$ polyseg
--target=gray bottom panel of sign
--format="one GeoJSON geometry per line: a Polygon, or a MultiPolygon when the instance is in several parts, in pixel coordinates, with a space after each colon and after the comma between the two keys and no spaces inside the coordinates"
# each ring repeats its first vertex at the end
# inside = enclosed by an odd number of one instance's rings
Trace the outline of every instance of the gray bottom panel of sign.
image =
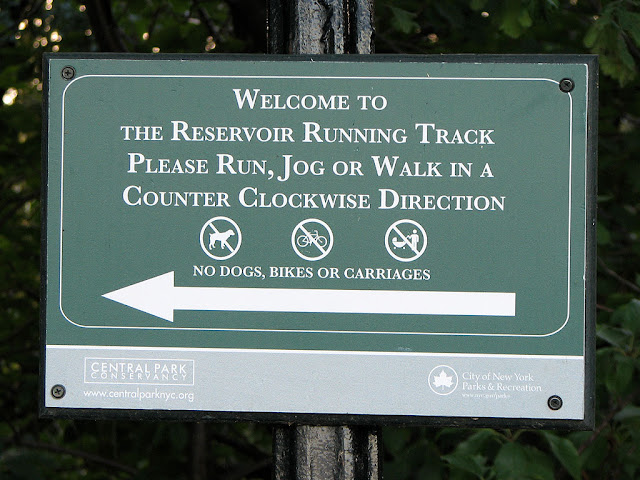
{"type": "Polygon", "coordinates": [[[584,358],[577,356],[544,356],[304,351],[53,346],[46,348],[46,407],[148,410],[169,410],[380,415],[403,416],[445,416],[582,420],[584,412],[584,358]]]}

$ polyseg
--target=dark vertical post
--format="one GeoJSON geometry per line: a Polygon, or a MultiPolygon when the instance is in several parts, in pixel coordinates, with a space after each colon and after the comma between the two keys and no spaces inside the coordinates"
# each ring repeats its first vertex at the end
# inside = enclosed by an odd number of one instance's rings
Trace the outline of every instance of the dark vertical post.
{"type": "MultiPolygon", "coordinates": [[[[326,426],[293,425],[275,427],[273,436],[274,480],[376,480],[381,478],[380,469],[379,431],[375,428],[348,426],[326,426]]],[[[269,53],[304,54],[343,54],[347,53],[368,54],[373,53],[373,0],[270,0],[268,16],[269,53]]]]}
{"type": "Polygon", "coordinates": [[[369,54],[374,50],[373,0],[270,0],[268,10],[268,40],[270,53],[281,54],[342,54],[346,53],[369,54]]]}
{"type": "Polygon", "coordinates": [[[205,424],[200,422],[193,423],[192,440],[192,480],[207,480],[207,462],[206,464],[207,456],[206,454],[207,450],[207,444],[205,424]]]}
{"type": "Polygon", "coordinates": [[[275,427],[273,436],[274,480],[378,480],[381,476],[380,469],[379,430],[370,427],[293,425],[275,427]]]}

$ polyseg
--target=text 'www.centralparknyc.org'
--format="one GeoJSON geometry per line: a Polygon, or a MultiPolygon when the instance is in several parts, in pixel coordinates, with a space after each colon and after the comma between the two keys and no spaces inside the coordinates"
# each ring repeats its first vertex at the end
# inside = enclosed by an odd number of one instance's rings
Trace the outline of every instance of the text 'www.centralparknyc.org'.
{"type": "Polygon", "coordinates": [[[165,402],[174,401],[186,401],[192,404],[195,396],[193,392],[166,392],[160,391],[157,387],[155,390],[145,391],[138,388],[134,390],[84,390],[84,397],[91,397],[115,399],[133,399],[141,402],[153,400],[164,400],[165,402]]]}

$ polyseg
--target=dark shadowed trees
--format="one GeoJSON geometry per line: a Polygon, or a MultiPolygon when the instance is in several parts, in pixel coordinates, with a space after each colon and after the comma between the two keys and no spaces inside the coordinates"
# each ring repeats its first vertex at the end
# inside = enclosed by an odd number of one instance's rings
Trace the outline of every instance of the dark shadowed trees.
{"type": "MultiPolygon", "coordinates": [[[[266,3],[258,0],[167,1],[69,0],[10,0],[0,3],[0,251],[0,479],[270,478],[271,472],[271,432],[268,426],[248,424],[193,424],[156,422],[39,420],[37,414],[39,350],[40,160],[42,83],[41,54],[46,51],[83,52],[184,52],[214,55],[219,52],[266,52],[266,3]]],[[[640,2],[628,0],[380,0],[376,2],[376,52],[381,53],[437,54],[446,53],[596,53],[600,55],[599,189],[598,251],[597,414],[595,431],[566,433],[534,431],[384,428],[385,478],[412,479],[609,478],[632,479],[640,477],[640,209],[640,76],[640,2]]]]}

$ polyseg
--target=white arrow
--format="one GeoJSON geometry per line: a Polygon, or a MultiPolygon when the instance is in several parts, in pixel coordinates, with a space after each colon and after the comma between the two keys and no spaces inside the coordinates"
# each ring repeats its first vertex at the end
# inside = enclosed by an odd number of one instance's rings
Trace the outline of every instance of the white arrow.
{"type": "Polygon", "coordinates": [[[104,294],[103,297],[172,322],[174,310],[274,312],[373,314],[471,315],[494,316],[515,316],[515,293],[489,292],[394,291],[382,290],[283,289],[277,288],[182,287],[174,287],[174,271],[104,294]]]}

